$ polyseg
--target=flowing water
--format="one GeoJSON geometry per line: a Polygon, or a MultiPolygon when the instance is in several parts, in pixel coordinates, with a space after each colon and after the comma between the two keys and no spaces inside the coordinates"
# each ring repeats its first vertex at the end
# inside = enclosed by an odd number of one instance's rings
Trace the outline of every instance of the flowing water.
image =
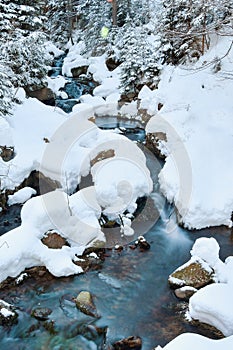
{"type": "MultiPolygon", "coordinates": [[[[65,278],[54,278],[48,275],[27,278],[19,285],[12,284],[11,288],[0,289],[0,298],[14,305],[18,313],[18,323],[8,327],[0,326],[0,349],[17,350],[27,349],[82,350],[99,350],[110,349],[110,345],[120,339],[133,335],[142,337],[143,350],[151,350],[159,344],[163,346],[177,335],[184,332],[194,332],[214,338],[218,338],[218,333],[211,329],[202,325],[192,325],[185,320],[184,315],[188,304],[178,300],[168,286],[167,280],[170,273],[190,258],[189,251],[196,238],[203,236],[214,236],[220,244],[220,257],[224,260],[227,256],[232,255],[233,243],[232,230],[221,227],[191,232],[185,230],[177,226],[173,206],[169,205],[159,192],[157,177],[162,165],[153,155],[144,148],[143,143],[145,133],[139,122],[125,121],[114,118],[97,118],[96,124],[104,129],[118,129],[133,141],[139,141],[139,145],[146,154],[148,166],[151,172],[154,185],[151,201],[153,205],[145,206],[140,221],[135,225],[136,235],[147,232],[145,236],[151,247],[149,250],[131,249],[129,244],[125,245],[122,251],[111,249],[105,251],[105,259],[97,261],[93,268],[84,274],[77,276],[65,278]],[[95,318],[85,315],[77,309],[73,300],[81,290],[87,290],[91,292],[99,317],[95,318]],[[45,321],[38,320],[31,316],[31,311],[39,307],[50,308],[52,312],[45,321]],[[156,206],[158,215],[153,216],[151,212],[156,206]]],[[[73,104],[78,102],[80,95],[93,89],[93,83],[85,84],[77,80],[70,79],[65,89],[70,99],[55,101],[60,106],[67,112],[71,111],[73,104]]],[[[20,206],[11,206],[8,211],[0,214],[0,235],[20,224],[20,206]]],[[[60,57],[54,64],[51,75],[56,76],[61,75],[61,67],[64,57],[60,57]]]]}
{"type": "MultiPolygon", "coordinates": [[[[93,81],[91,76],[85,75],[75,78],[65,77],[66,81],[65,87],[60,89],[60,91],[65,91],[68,97],[67,99],[63,99],[60,97],[56,97],[55,105],[61,108],[67,113],[71,112],[74,105],[80,103],[79,99],[82,95],[87,94],[91,94],[93,90],[98,84],[93,81]]],[[[64,59],[66,56],[66,54],[54,59],[53,65],[49,71],[49,75],[52,79],[62,75],[62,67],[64,59]]]]}
{"type": "MultiPolygon", "coordinates": [[[[179,334],[185,332],[195,332],[214,338],[219,337],[216,332],[203,326],[193,326],[185,320],[184,315],[187,304],[176,299],[173,293],[169,288],[167,282],[168,275],[176,268],[188,260],[190,256],[189,251],[195,239],[203,235],[208,237],[213,236],[220,242],[222,260],[233,252],[232,230],[221,227],[192,232],[179,228],[176,224],[173,207],[167,203],[158,191],[157,175],[162,165],[148,152],[147,157],[148,165],[153,174],[154,190],[151,197],[158,208],[161,215],[155,223],[151,223],[151,227],[145,237],[152,247],[148,250],[130,249],[130,245],[126,245],[121,252],[114,249],[106,251],[105,260],[99,263],[91,270],[82,275],[66,278],[37,278],[33,277],[25,280],[19,285],[0,290],[0,298],[14,305],[19,315],[17,323],[9,327],[0,326],[0,349],[59,349],[80,349],[84,350],[107,349],[115,341],[133,335],[142,337],[143,350],[152,350],[157,344],[162,346],[179,334]],[[87,290],[91,292],[100,318],[94,318],[83,314],[77,309],[73,300],[81,290],[87,290]],[[46,321],[40,321],[31,316],[31,311],[38,307],[50,308],[52,312],[46,321]]],[[[0,232],[3,233],[19,224],[19,206],[12,206],[6,214],[2,213],[0,217],[0,232]]],[[[110,127],[126,128],[125,133],[132,136],[133,126],[140,135],[135,137],[143,140],[143,131],[140,132],[140,125],[122,122],[110,124],[110,127]]],[[[104,119],[96,122],[103,128],[109,127],[104,119]]]]}

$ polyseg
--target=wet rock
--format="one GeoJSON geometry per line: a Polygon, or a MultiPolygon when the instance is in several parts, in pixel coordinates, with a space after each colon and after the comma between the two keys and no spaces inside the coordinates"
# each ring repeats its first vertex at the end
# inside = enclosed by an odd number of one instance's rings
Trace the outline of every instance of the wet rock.
{"type": "Polygon", "coordinates": [[[2,146],[0,146],[0,157],[6,162],[7,162],[14,158],[14,147],[2,146]]]}
{"type": "Polygon", "coordinates": [[[150,249],[150,245],[146,240],[144,237],[145,236],[139,236],[137,240],[135,242],[136,247],[139,247],[142,251],[150,249]]]}
{"type": "Polygon", "coordinates": [[[179,288],[174,291],[175,296],[180,299],[186,301],[188,301],[191,296],[197,291],[197,289],[192,287],[186,286],[184,287],[179,288]]]}
{"type": "Polygon", "coordinates": [[[109,150],[102,151],[98,153],[96,157],[91,160],[91,166],[92,166],[98,162],[105,159],[111,158],[115,156],[115,153],[113,149],[109,149],[109,150]]]}
{"type": "Polygon", "coordinates": [[[156,132],[152,133],[148,133],[146,136],[146,147],[153,153],[157,156],[163,159],[165,158],[165,155],[161,153],[160,148],[159,150],[160,141],[165,141],[166,143],[167,139],[166,134],[162,132],[156,132]]]}
{"type": "Polygon", "coordinates": [[[18,315],[15,311],[12,305],[9,304],[2,300],[0,300],[0,325],[10,325],[14,324],[17,320],[18,315]]]}
{"type": "Polygon", "coordinates": [[[88,66],[82,66],[78,67],[75,67],[71,69],[72,76],[75,78],[79,77],[80,75],[88,73],[87,72],[88,66]]]}
{"type": "Polygon", "coordinates": [[[140,337],[139,337],[132,336],[125,339],[123,339],[113,344],[113,349],[116,350],[140,350],[142,347],[142,341],[140,337]]]}
{"type": "Polygon", "coordinates": [[[188,262],[176,270],[170,275],[168,280],[170,287],[175,289],[178,287],[189,286],[198,289],[207,285],[214,282],[214,271],[202,259],[198,258],[191,258],[188,262]]]}
{"type": "Polygon", "coordinates": [[[53,311],[49,308],[35,308],[33,311],[32,309],[31,316],[37,319],[42,321],[44,320],[48,320],[49,316],[52,312],[53,311]]]}
{"type": "Polygon", "coordinates": [[[98,317],[97,313],[96,308],[93,302],[92,295],[87,291],[81,291],[75,300],[76,305],[79,310],[85,314],[89,316],[96,317],[98,317]]]}
{"type": "Polygon", "coordinates": [[[31,91],[28,89],[26,89],[26,92],[29,97],[37,98],[40,101],[49,104],[55,105],[55,97],[53,91],[47,87],[43,87],[43,88],[37,90],[31,91]]]}
{"type": "Polygon", "coordinates": [[[64,245],[68,245],[68,243],[65,238],[64,238],[57,233],[52,231],[50,231],[45,234],[45,235],[41,240],[43,244],[45,244],[48,248],[57,249],[61,249],[64,245]]]}
{"type": "Polygon", "coordinates": [[[106,61],[106,63],[105,61],[107,67],[109,71],[112,71],[116,69],[121,63],[122,62],[116,61],[112,58],[110,56],[106,61]]]}

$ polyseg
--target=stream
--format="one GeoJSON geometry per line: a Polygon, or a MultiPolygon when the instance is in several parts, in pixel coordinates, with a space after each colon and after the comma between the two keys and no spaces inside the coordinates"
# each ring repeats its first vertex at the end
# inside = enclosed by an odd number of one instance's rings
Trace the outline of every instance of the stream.
{"type": "MultiPolygon", "coordinates": [[[[110,349],[114,342],[132,335],[142,337],[142,350],[151,350],[158,345],[163,346],[178,335],[184,332],[195,332],[216,339],[220,334],[210,327],[203,325],[192,325],[184,317],[188,304],[177,299],[167,283],[168,275],[190,258],[190,250],[194,241],[198,238],[204,236],[209,237],[214,236],[220,244],[220,258],[224,260],[227,256],[232,255],[233,241],[232,229],[220,227],[190,232],[177,226],[173,206],[166,202],[159,192],[157,177],[162,165],[151,153],[144,149],[147,159],[147,163],[152,175],[154,186],[153,192],[150,197],[160,214],[154,221],[149,222],[147,227],[136,226],[136,235],[146,232],[145,238],[150,244],[150,250],[131,249],[130,244],[124,245],[123,250],[106,249],[105,258],[96,262],[93,268],[84,274],[72,277],[60,278],[34,276],[25,280],[18,285],[14,285],[10,288],[0,289],[0,298],[14,305],[19,316],[16,324],[6,327],[0,325],[0,349],[17,350],[29,349],[40,350],[52,349],[57,350],[99,350],[110,349]],[[99,317],[97,318],[85,315],[77,309],[73,300],[82,289],[91,292],[99,317]],[[46,321],[38,320],[31,316],[32,310],[39,307],[50,308],[52,312],[46,321]]],[[[138,141],[142,148],[145,134],[139,122],[125,121],[107,117],[96,119],[97,125],[104,129],[111,129],[120,128],[132,141],[138,141]]],[[[5,213],[0,213],[0,235],[14,228],[20,224],[20,205],[14,205],[5,213]]]]}

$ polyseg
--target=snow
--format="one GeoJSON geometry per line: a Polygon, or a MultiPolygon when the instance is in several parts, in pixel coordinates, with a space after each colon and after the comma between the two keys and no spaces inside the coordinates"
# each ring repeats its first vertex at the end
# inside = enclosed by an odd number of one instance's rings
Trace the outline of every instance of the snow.
{"type": "Polygon", "coordinates": [[[216,240],[212,236],[211,238],[201,237],[195,242],[191,251],[192,258],[196,258],[205,260],[205,265],[208,264],[215,272],[217,283],[209,285],[199,290],[190,298],[189,305],[189,313],[191,317],[200,321],[214,326],[220,330],[225,336],[233,335],[233,309],[232,305],[233,281],[232,277],[233,275],[233,257],[231,256],[226,259],[225,263],[220,260],[219,253],[220,248],[216,240]]]}
{"type": "Polygon", "coordinates": [[[197,319],[202,322],[210,324],[214,326],[222,332],[226,336],[233,335],[233,313],[232,298],[233,288],[228,284],[219,283],[206,286],[196,293],[190,298],[189,306],[189,310],[190,314],[193,319],[197,319]]]}
{"type": "Polygon", "coordinates": [[[185,227],[200,229],[206,227],[224,225],[232,227],[231,215],[233,207],[233,189],[232,185],[233,165],[230,160],[233,147],[233,129],[232,116],[233,102],[232,98],[233,80],[226,78],[232,69],[233,59],[233,49],[221,61],[222,69],[215,74],[210,66],[205,67],[205,63],[222,56],[226,53],[231,43],[230,37],[218,38],[217,44],[193,67],[176,67],[168,66],[164,68],[158,88],[153,93],[145,88],[141,93],[141,105],[150,109],[154,116],[147,125],[146,129],[147,133],[162,131],[166,133],[168,140],[166,144],[167,152],[166,162],[159,176],[161,190],[170,201],[175,203],[185,227]],[[158,103],[163,103],[162,109],[158,110],[158,103]]]}
{"type": "Polygon", "coordinates": [[[65,93],[67,97],[65,98],[68,98],[67,94],[63,91],[58,91],[62,88],[64,88],[64,87],[67,82],[67,80],[62,76],[58,76],[56,77],[52,77],[54,78],[47,77],[48,87],[49,88],[56,94],[54,95],[61,96],[62,98],[62,93],[64,96],[64,92],[65,93]]]}
{"type": "Polygon", "coordinates": [[[22,204],[26,202],[32,195],[36,195],[36,191],[32,188],[28,187],[25,187],[21,189],[13,194],[8,196],[8,202],[7,202],[9,206],[13,205],[14,204],[22,204]]]}
{"type": "MultiPolygon", "coordinates": [[[[0,169],[1,179],[2,189],[13,189],[21,184],[33,170],[38,170],[53,180],[57,180],[60,185],[57,190],[28,199],[35,191],[29,188],[21,189],[9,198],[8,204],[19,203],[26,201],[21,210],[21,226],[4,234],[0,238],[0,282],[4,280],[9,276],[17,278],[27,267],[38,266],[45,266],[55,276],[66,276],[81,273],[82,268],[73,263],[83,252],[85,247],[97,244],[105,245],[105,237],[98,220],[102,212],[115,219],[127,209],[130,213],[136,209],[136,201],[138,197],[148,195],[152,190],[152,181],[146,165],[146,159],[142,151],[132,142],[125,137],[114,132],[99,129],[94,123],[88,120],[93,117],[94,103],[89,101],[105,102],[101,96],[85,96],[86,102],[73,113],[68,116],[58,108],[46,106],[37,100],[30,98],[26,99],[21,89],[18,93],[22,100],[22,104],[16,107],[13,116],[2,121],[3,125],[10,133],[16,156],[7,163],[0,159],[0,169]],[[52,249],[43,244],[41,240],[48,230],[53,230],[68,240],[70,246],[64,246],[60,249],[52,249]],[[75,192],[81,177],[92,174],[94,184],[75,192]],[[101,160],[91,167],[91,162],[100,152],[113,150],[113,157],[101,160]]],[[[124,234],[133,234],[129,218],[124,227],[124,234]]],[[[117,96],[112,96],[115,102],[117,96]]]]}
{"type": "Polygon", "coordinates": [[[64,51],[60,49],[51,42],[50,41],[45,44],[46,50],[49,53],[54,55],[54,57],[58,57],[64,54],[64,51]]]}
{"type": "Polygon", "coordinates": [[[232,348],[233,342],[233,336],[224,339],[216,340],[209,339],[203,336],[196,334],[185,333],[180,335],[173,340],[163,348],[159,346],[154,349],[157,350],[188,350],[186,349],[193,350],[205,350],[209,349],[214,350],[227,350],[232,348]]]}
{"type": "Polygon", "coordinates": [[[73,76],[71,70],[74,68],[82,67],[84,66],[88,66],[89,64],[89,60],[81,55],[81,54],[83,47],[83,42],[81,42],[69,48],[69,51],[66,57],[65,57],[62,69],[62,73],[64,76],[71,77],[73,76]]]}
{"type": "Polygon", "coordinates": [[[7,318],[8,317],[16,315],[11,311],[3,307],[3,308],[0,309],[0,313],[3,317],[7,318]]]}
{"type": "Polygon", "coordinates": [[[214,268],[214,267],[219,259],[219,252],[220,248],[217,242],[213,237],[209,238],[208,238],[203,237],[196,240],[192,248],[191,253],[192,256],[196,256],[200,257],[205,261],[212,267],[214,268]]]}

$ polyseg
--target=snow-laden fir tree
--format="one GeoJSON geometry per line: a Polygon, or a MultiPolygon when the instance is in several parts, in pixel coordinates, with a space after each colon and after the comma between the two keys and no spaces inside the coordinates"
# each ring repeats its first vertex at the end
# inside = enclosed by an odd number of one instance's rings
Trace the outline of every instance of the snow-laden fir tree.
{"type": "Polygon", "coordinates": [[[42,33],[38,32],[34,32],[26,36],[17,36],[17,42],[13,39],[8,41],[6,45],[2,45],[2,56],[4,60],[8,67],[12,70],[14,74],[10,77],[14,86],[17,87],[23,87],[30,90],[36,90],[46,85],[46,76],[48,69],[47,65],[50,61],[50,57],[47,52],[45,48],[45,37],[42,33]]]}
{"type": "Polygon", "coordinates": [[[46,14],[47,18],[46,27],[46,32],[48,35],[50,40],[54,42],[59,46],[64,46],[70,39],[73,45],[74,41],[73,37],[74,32],[77,27],[78,15],[77,8],[79,1],[77,0],[47,0],[47,10],[46,14]]]}
{"type": "Polygon", "coordinates": [[[1,0],[0,5],[0,35],[1,41],[8,40],[8,37],[12,35],[16,31],[22,34],[22,35],[26,35],[31,32],[37,30],[42,30],[44,27],[44,23],[46,19],[43,13],[45,9],[45,2],[48,0],[36,0],[32,2],[31,0],[12,0],[14,1],[6,0],[1,0]]]}
{"type": "Polygon", "coordinates": [[[180,62],[190,61],[194,61],[200,57],[209,46],[210,39],[210,35],[216,32],[232,15],[232,2],[224,0],[163,0],[163,9],[160,24],[160,31],[163,35],[162,36],[161,57],[163,57],[164,62],[169,63],[176,64],[180,62]]]}
{"type": "Polygon", "coordinates": [[[4,116],[10,113],[10,111],[12,107],[14,92],[13,86],[12,85],[7,74],[7,72],[10,70],[0,62],[0,116],[4,116]]]}
{"type": "Polygon", "coordinates": [[[142,86],[146,84],[151,88],[155,88],[157,86],[160,69],[159,58],[158,60],[157,52],[149,40],[149,33],[147,29],[141,26],[139,27],[134,27],[132,22],[130,22],[125,25],[124,31],[125,33],[123,37],[119,42],[120,59],[122,63],[121,66],[121,87],[124,94],[132,93],[137,95],[142,86]]]}
{"type": "Polygon", "coordinates": [[[45,4],[47,0],[37,0],[33,2],[30,0],[15,0],[11,1],[7,0],[2,0],[0,5],[1,13],[1,33],[0,31],[1,46],[0,59],[4,61],[13,74],[9,74],[9,78],[15,87],[21,86],[30,89],[37,89],[46,85],[47,61],[48,57],[45,50],[45,44],[46,38],[42,31],[44,27],[43,23],[45,22],[43,14],[46,9],[45,4]]]}

